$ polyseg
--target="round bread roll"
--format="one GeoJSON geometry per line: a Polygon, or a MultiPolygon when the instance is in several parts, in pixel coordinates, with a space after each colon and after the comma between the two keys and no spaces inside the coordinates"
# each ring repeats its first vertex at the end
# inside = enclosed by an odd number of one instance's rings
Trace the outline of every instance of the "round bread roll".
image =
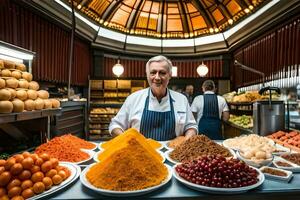
{"type": "Polygon", "coordinates": [[[29,87],[27,88],[32,89],[37,91],[39,88],[39,84],[35,81],[31,81],[30,83],[29,81],[29,87]]]}
{"type": "Polygon", "coordinates": [[[6,87],[13,88],[17,88],[19,84],[19,82],[14,78],[10,78],[6,80],[6,87]]]}
{"type": "Polygon", "coordinates": [[[4,67],[4,61],[2,60],[0,60],[0,69],[3,69],[4,67]]]}
{"type": "Polygon", "coordinates": [[[28,81],[24,79],[20,79],[18,82],[19,86],[19,88],[23,88],[27,89],[29,86],[29,85],[28,81]]]}
{"type": "Polygon", "coordinates": [[[52,108],[52,101],[49,99],[44,99],[44,109],[48,109],[52,108]]]}
{"type": "Polygon", "coordinates": [[[11,97],[11,92],[10,94],[9,90],[5,89],[0,89],[0,100],[3,101],[9,100],[11,97]]]}
{"type": "Polygon", "coordinates": [[[17,90],[16,93],[16,97],[19,99],[24,101],[24,100],[28,99],[28,96],[26,91],[24,90],[17,90]]]}
{"type": "Polygon", "coordinates": [[[26,99],[28,100],[24,101],[24,105],[25,105],[24,109],[28,111],[31,111],[35,109],[35,101],[30,99],[26,99]]]}
{"type": "Polygon", "coordinates": [[[11,72],[11,76],[17,79],[20,79],[22,75],[21,72],[20,72],[16,70],[11,72]]]}
{"type": "Polygon", "coordinates": [[[13,62],[8,60],[4,60],[4,67],[8,69],[14,69],[15,67],[15,63],[13,62]]]}
{"type": "Polygon", "coordinates": [[[33,99],[33,100],[37,99],[38,96],[37,91],[29,89],[30,90],[27,90],[28,99],[33,99]]]}
{"type": "Polygon", "coordinates": [[[40,110],[44,108],[44,100],[39,98],[38,97],[35,101],[35,110],[40,110]]]}
{"type": "Polygon", "coordinates": [[[32,81],[32,77],[33,78],[31,73],[26,72],[22,72],[22,78],[26,79],[28,82],[32,81]]]}
{"type": "Polygon", "coordinates": [[[24,110],[24,106],[25,106],[23,101],[22,101],[19,99],[15,98],[15,100],[14,98],[12,102],[13,106],[13,112],[23,112],[24,110]]]}
{"type": "Polygon", "coordinates": [[[13,109],[13,104],[9,101],[0,101],[0,113],[11,113],[13,109]]]}
{"type": "Polygon", "coordinates": [[[15,68],[21,71],[26,71],[26,66],[22,63],[16,63],[15,67],[17,67],[15,68]]]}
{"type": "Polygon", "coordinates": [[[16,96],[16,90],[11,88],[5,88],[11,93],[11,97],[10,100],[14,99],[16,96]]]}
{"type": "Polygon", "coordinates": [[[7,69],[3,69],[1,72],[1,76],[4,77],[11,77],[12,75],[11,71],[7,69]]]}
{"type": "Polygon", "coordinates": [[[45,90],[39,90],[38,92],[37,90],[38,96],[38,98],[44,99],[48,99],[49,97],[49,93],[45,90]]]}
{"type": "Polygon", "coordinates": [[[52,103],[52,108],[59,108],[60,106],[60,101],[59,101],[56,99],[50,99],[52,103]]]}
{"type": "Polygon", "coordinates": [[[0,89],[5,87],[6,85],[6,83],[4,79],[0,78],[0,89]]]}

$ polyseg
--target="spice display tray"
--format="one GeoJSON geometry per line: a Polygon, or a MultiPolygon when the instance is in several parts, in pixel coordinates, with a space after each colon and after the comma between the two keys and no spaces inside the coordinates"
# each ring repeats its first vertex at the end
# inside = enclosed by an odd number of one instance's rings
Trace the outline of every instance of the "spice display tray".
{"type": "Polygon", "coordinates": [[[95,153],[94,151],[85,149],[82,149],[80,150],[88,154],[90,156],[86,159],[78,162],[69,162],[71,163],[79,165],[91,160],[93,157],[95,153]]]}
{"type": "Polygon", "coordinates": [[[287,170],[295,173],[300,172],[300,166],[285,159],[281,157],[277,156],[275,156],[273,161],[273,165],[278,168],[281,169],[287,170]],[[276,163],[279,161],[285,162],[291,165],[293,167],[287,167],[281,166],[276,163]]]}
{"type": "Polygon", "coordinates": [[[149,193],[162,187],[168,183],[171,180],[172,176],[172,168],[169,166],[165,164],[168,170],[168,175],[166,179],[160,184],[156,186],[150,187],[145,189],[132,191],[115,191],[103,189],[98,188],[92,185],[86,178],[86,174],[89,170],[94,164],[92,164],[90,165],[84,169],[80,176],[80,180],[83,185],[91,190],[106,196],[121,197],[139,196],[144,194],[149,193]]]}
{"type": "Polygon", "coordinates": [[[253,167],[257,167],[258,168],[263,166],[267,166],[271,165],[274,157],[273,154],[271,158],[260,161],[259,163],[254,161],[250,159],[247,159],[242,156],[238,150],[236,153],[238,159],[243,161],[247,164],[253,167]]]}
{"type": "Polygon", "coordinates": [[[277,150],[280,152],[274,152],[271,154],[276,155],[280,155],[288,153],[292,152],[290,151],[292,150],[279,144],[275,144],[276,151],[277,150]]]}
{"type": "Polygon", "coordinates": [[[277,168],[264,166],[260,168],[260,170],[263,174],[264,173],[265,177],[271,179],[279,180],[289,182],[292,177],[293,177],[293,173],[290,171],[285,170],[277,168]],[[287,174],[286,176],[282,176],[274,175],[267,173],[265,173],[262,171],[266,168],[269,168],[274,170],[278,170],[283,172],[287,174]]]}

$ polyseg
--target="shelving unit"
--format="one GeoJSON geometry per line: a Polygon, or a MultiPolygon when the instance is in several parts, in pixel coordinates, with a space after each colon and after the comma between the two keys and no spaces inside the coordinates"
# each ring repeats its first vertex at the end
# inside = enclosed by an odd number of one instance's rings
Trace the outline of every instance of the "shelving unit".
{"type": "Polygon", "coordinates": [[[111,120],[117,113],[121,107],[126,98],[133,92],[137,91],[146,87],[146,80],[118,80],[89,80],[89,84],[88,101],[89,111],[88,124],[89,139],[94,140],[108,140],[112,138],[109,134],[108,127],[111,120]]]}

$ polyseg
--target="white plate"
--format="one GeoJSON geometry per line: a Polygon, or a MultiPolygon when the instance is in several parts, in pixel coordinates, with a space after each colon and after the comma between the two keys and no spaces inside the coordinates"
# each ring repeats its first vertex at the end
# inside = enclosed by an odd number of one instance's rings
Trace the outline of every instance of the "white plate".
{"type": "Polygon", "coordinates": [[[59,185],[53,186],[48,190],[38,195],[36,195],[28,199],[29,200],[34,200],[42,198],[54,193],[61,190],[73,182],[76,181],[79,176],[81,172],[81,170],[79,166],[71,163],[65,162],[59,162],[59,165],[62,166],[67,167],[70,171],[71,173],[69,177],[59,185]]]}
{"type": "MultiPolygon", "coordinates": [[[[95,153],[93,157],[93,160],[96,162],[100,162],[100,160],[98,158],[99,154],[103,152],[101,149],[100,151],[95,153]]],[[[162,163],[164,163],[166,159],[164,155],[164,153],[163,153],[158,150],[157,151],[162,157],[163,158],[162,163]]]]}
{"type": "MultiPolygon", "coordinates": [[[[170,157],[170,153],[174,150],[172,149],[170,150],[169,150],[165,152],[164,151],[164,156],[167,160],[173,164],[177,164],[181,162],[175,160],[170,157]]],[[[233,156],[231,157],[236,158],[236,154],[235,153],[232,149],[228,149],[233,156]]]]}
{"type": "Polygon", "coordinates": [[[281,169],[270,167],[268,167],[264,166],[260,168],[260,172],[261,170],[262,174],[263,172],[266,178],[279,180],[289,182],[289,181],[292,177],[293,175],[291,171],[289,171],[281,169]],[[269,168],[275,170],[281,171],[287,174],[285,175],[287,176],[283,176],[273,175],[268,173],[264,173],[263,171],[265,168],[269,168]]]}
{"type": "Polygon", "coordinates": [[[195,184],[188,181],[179,176],[175,169],[175,168],[178,164],[173,166],[173,175],[177,180],[185,185],[190,188],[196,190],[209,193],[216,194],[234,194],[243,193],[260,186],[264,181],[265,179],[264,174],[257,169],[253,167],[252,168],[256,170],[258,173],[258,177],[259,181],[253,185],[243,187],[235,188],[223,188],[211,187],[195,184]]]}
{"type": "Polygon", "coordinates": [[[169,166],[165,164],[168,170],[168,175],[166,179],[160,184],[156,186],[150,187],[145,189],[132,191],[115,191],[103,189],[98,188],[92,185],[86,178],[86,174],[88,171],[94,164],[90,165],[84,169],[80,176],[80,180],[83,185],[88,188],[103,195],[109,196],[122,197],[136,196],[145,194],[153,191],[158,189],[162,187],[170,181],[172,177],[172,168],[169,166]]]}
{"type": "Polygon", "coordinates": [[[273,165],[276,167],[280,169],[282,169],[294,172],[297,173],[295,172],[300,172],[300,166],[296,164],[284,159],[284,158],[276,156],[275,156],[273,161],[273,165]],[[285,162],[291,165],[293,167],[287,167],[281,166],[276,163],[278,161],[280,161],[285,162]]]}
{"type": "Polygon", "coordinates": [[[259,163],[252,161],[254,160],[244,158],[240,153],[239,151],[236,151],[236,154],[238,159],[243,161],[247,164],[251,166],[259,168],[259,167],[266,166],[270,165],[272,162],[274,157],[272,154],[272,157],[268,159],[260,161],[259,163]]]}
{"type": "Polygon", "coordinates": [[[78,162],[68,162],[70,163],[77,164],[78,165],[86,162],[92,159],[95,153],[94,151],[83,149],[79,149],[82,151],[88,154],[90,156],[86,159],[78,162]]]}

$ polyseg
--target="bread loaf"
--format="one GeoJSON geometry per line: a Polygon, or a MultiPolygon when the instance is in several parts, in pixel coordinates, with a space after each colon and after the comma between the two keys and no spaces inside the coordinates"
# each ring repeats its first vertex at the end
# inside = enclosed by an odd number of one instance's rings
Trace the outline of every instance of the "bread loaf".
{"type": "Polygon", "coordinates": [[[20,72],[16,70],[11,72],[11,76],[17,79],[20,79],[22,75],[21,72],[20,72]]]}
{"type": "Polygon", "coordinates": [[[4,67],[8,69],[14,69],[15,67],[15,63],[13,62],[8,60],[4,60],[4,67]]]}
{"type": "Polygon", "coordinates": [[[11,88],[5,88],[10,92],[11,96],[10,100],[14,99],[16,96],[16,90],[11,88]]]}
{"type": "Polygon", "coordinates": [[[35,101],[35,110],[40,110],[44,108],[44,100],[39,98],[38,97],[35,101]]]}
{"type": "Polygon", "coordinates": [[[38,91],[37,90],[39,89],[39,85],[36,81],[33,81],[29,82],[29,87],[27,88],[34,90],[38,91]]]}
{"type": "Polygon", "coordinates": [[[38,92],[37,90],[38,96],[38,98],[44,99],[48,99],[49,97],[49,93],[45,90],[39,90],[38,92]]]}
{"type": "Polygon", "coordinates": [[[0,60],[0,69],[3,69],[4,68],[4,64],[3,60],[0,60]]]}
{"type": "Polygon", "coordinates": [[[24,109],[28,111],[31,111],[35,109],[35,102],[33,100],[29,99],[28,98],[25,102],[24,100],[24,105],[25,105],[24,109]]]}
{"type": "Polygon", "coordinates": [[[13,104],[9,101],[0,101],[0,113],[11,113],[13,110],[13,104]]]}
{"type": "Polygon", "coordinates": [[[51,100],[47,99],[44,99],[44,109],[48,109],[52,108],[52,104],[51,100]]]}
{"type": "Polygon", "coordinates": [[[28,82],[32,81],[32,77],[33,78],[31,73],[26,72],[22,72],[22,78],[27,80],[28,82]]]}
{"type": "Polygon", "coordinates": [[[6,89],[0,89],[0,100],[3,101],[9,100],[11,97],[11,93],[6,89]]]}
{"type": "Polygon", "coordinates": [[[29,85],[28,81],[24,79],[20,79],[18,82],[19,88],[23,88],[27,89],[29,86],[29,85]]]}
{"type": "Polygon", "coordinates": [[[26,66],[22,63],[16,63],[16,69],[20,70],[21,71],[26,71],[26,66]]]}
{"type": "Polygon", "coordinates": [[[11,71],[7,69],[3,69],[1,72],[1,76],[4,77],[11,77],[12,75],[11,71]]]}
{"type": "Polygon", "coordinates": [[[52,108],[59,108],[60,106],[60,102],[56,99],[50,99],[52,103],[52,108]]]}
{"type": "Polygon", "coordinates": [[[18,81],[14,78],[10,78],[6,80],[6,87],[13,88],[17,88],[18,86],[18,81]]]}
{"type": "Polygon", "coordinates": [[[19,99],[15,98],[15,100],[14,98],[12,102],[13,106],[13,112],[23,112],[24,110],[24,106],[25,106],[23,101],[22,101],[19,99]]]}
{"type": "Polygon", "coordinates": [[[17,90],[16,93],[16,97],[19,99],[24,101],[25,100],[28,98],[27,92],[24,90],[17,90]]]}
{"type": "Polygon", "coordinates": [[[27,89],[28,98],[33,100],[37,99],[38,96],[37,91],[29,89],[28,91],[27,89]]]}
{"type": "Polygon", "coordinates": [[[6,83],[4,79],[0,78],[0,89],[5,87],[6,85],[6,83]]]}

